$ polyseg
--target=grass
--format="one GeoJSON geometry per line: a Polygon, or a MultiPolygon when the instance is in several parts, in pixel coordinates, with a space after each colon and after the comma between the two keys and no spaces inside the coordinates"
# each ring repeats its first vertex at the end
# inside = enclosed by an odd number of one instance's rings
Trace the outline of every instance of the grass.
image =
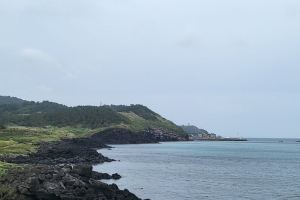
{"type": "Polygon", "coordinates": [[[7,153],[15,153],[26,154],[35,150],[37,147],[36,143],[43,141],[51,141],[58,140],[62,138],[70,138],[77,137],[88,136],[94,133],[102,131],[109,128],[122,128],[131,130],[136,131],[141,131],[147,128],[155,126],[158,127],[162,127],[171,130],[179,135],[185,135],[184,131],[177,126],[172,122],[163,118],[158,115],[156,116],[157,120],[146,120],[138,115],[132,112],[118,112],[129,119],[131,123],[127,124],[123,123],[119,124],[111,124],[108,126],[102,127],[92,130],[89,128],[83,127],[80,125],[73,127],[61,127],[61,128],[53,126],[37,127],[33,127],[15,126],[11,125],[6,127],[6,129],[0,129],[0,154],[7,153]]]}
{"type": "Polygon", "coordinates": [[[5,129],[0,129],[0,154],[5,153],[22,153],[26,154],[26,153],[34,151],[36,147],[35,143],[42,141],[51,141],[58,140],[63,137],[68,138],[77,137],[87,135],[92,132],[89,128],[75,127],[66,127],[60,128],[51,126],[47,126],[42,128],[38,127],[33,127],[13,126],[9,126],[5,129]]]}
{"type": "Polygon", "coordinates": [[[18,167],[22,168],[22,165],[11,163],[4,162],[0,161],[0,177],[6,174],[6,169],[9,167],[18,167]]]}
{"type": "MultiPolygon", "coordinates": [[[[11,187],[9,184],[5,183],[5,184],[0,185],[0,200],[1,200],[14,199],[12,198],[16,195],[15,194],[16,189],[11,187]]],[[[9,163],[1,162],[0,160],[0,177],[6,174],[7,168],[10,167],[22,167],[21,165],[9,163]]]]}
{"type": "Polygon", "coordinates": [[[144,130],[144,129],[152,126],[161,127],[168,129],[173,131],[179,135],[183,136],[187,134],[179,127],[172,122],[163,118],[162,117],[158,115],[156,116],[157,120],[146,120],[143,118],[132,112],[121,112],[119,113],[130,119],[131,123],[130,125],[127,125],[127,128],[135,130],[144,130]]]}
{"type": "Polygon", "coordinates": [[[2,200],[15,199],[16,195],[16,189],[12,187],[9,184],[5,183],[7,184],[0,185],[0,200],[2,200]]]}
{"type": "MultiPolygon", "coordinates": [[[[52,126],[38,127],[11,126],[7,126],[6,129],[0,129],[0,154],[9,153],[13,153],[26,154],[34,151],[37,147],[36,143],[43,141],[51,141],[58,140],[62,138],[71,138],[75,137],[88,136],[94,133],[102,131],[109,128],[121,128],[140,131],[152,126],[157,126],[166,128],[171,130],[179,134],[183,133],[181,129],[170,121],[167,120],[157,115],[157,120],[146,120],[132,112],[121,112],[119,113],[127,117],[132,122],[129,124],[111,124],[108,126],[99,128],[92,130],[89,128],[85,128],[81,126],[71,127],[63,127],[61,128],[52,126]]],[[[0,200],[5,199],[13,199],[11,198],[14,194],[15,190],[8,185],[0,185],[0,200]]],[[[21,167],[23,166],[10,163],[0,162],[0,177],[5,175],[8,167],[21,167]]]]}

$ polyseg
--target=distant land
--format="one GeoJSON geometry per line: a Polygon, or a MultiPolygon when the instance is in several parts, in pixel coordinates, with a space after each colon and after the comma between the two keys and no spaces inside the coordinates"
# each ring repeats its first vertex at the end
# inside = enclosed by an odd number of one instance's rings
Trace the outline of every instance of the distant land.
{"type": "Polygon", "coordinates": [[[183,125],[181,126],[180,126],[185,132],[189,134],[189,140],[197,140],[214,141],[247,141],[247,139],[241,138],[231,138],[225,137],[225,138],[219,135],[217,137],[217,135],[213,133],[209,133],[209,132],[203,129],[199,129],[199,128],[193,125],[183,125]]]}
{"type": "Polygon", "coordinates": [[[197,127],[193,125],[183,125],[181,126],[180,126],[186,133],[191,134],[198,134],[203,133],[207,133],[209,132],[203,129],[200,129],[197,127]]]}

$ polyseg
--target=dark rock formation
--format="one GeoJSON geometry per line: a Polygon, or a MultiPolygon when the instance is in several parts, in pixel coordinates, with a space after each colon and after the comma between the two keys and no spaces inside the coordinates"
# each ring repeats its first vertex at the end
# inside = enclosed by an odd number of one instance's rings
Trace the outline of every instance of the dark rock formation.
{"type": "Polygon", "coordinates": [[[47,142],[43,142],[39,143],[39,147],[36,152],[25,155],[14,155],[12,154],[0,155],[0,159],[1,161],[17,163],[48,164],[48,165],[65,164],[71,164],[82,163],[97,164],[105,162],[110,162],[114,159],[110,159],[97,152],[95,148],[107,148],[110,146],[105,145],[99,140],[88,138],[75,138],[73,139],[63,139],[60,141],[47,142]]]}
{"type": "Polygon", "coordinates": [[[95,180],[108,179],[116,179],[114,180],[118,179],[123,178],[117,173],[110,175],[106,173],[101,173],[93,171],[92,174],[93,172],[92,176],[95,180]]]}
{"type": "Polygon", "coordinates": [[[31,165],[27,165],[22,168],[9,168],[6,176],[1,177],[0,182],[1,185],[5,184],[9,184],[11,188],[15,189],[15,200],[34,200],[38,199],[43,200],[93,200],[104,199],[102,200],[111,199],[128,199],[135,200],[140,198],[126,190],[120,190],[116,184],[109,185],[93,179],[93,175],[92,166],[88,164],[77,164],[72,167],[71,165],[58,166],[58,165],[55,166],[36,164],[31,165]]]}
{"type": "Polygon", "coordinates": [[[183,138],[179,137],[173,132],[167,129],[161,128],[153,127],[140,132],[135,132],[125,129],[110,129],[100,132],[96,133],[91,136],[91,138],[96,140],[100,140],[107,144],[128,144],[149,143],[156,143],[162,141],[174,141],[187,140],[187,138],[183,138]]]}
{"type": "Polygon", "coordinates": [[[0,181],[0,185],[7,185],[16,191],[15,195],[17,200],[74,200],[90,200],[123,199],[130,199],[134,200],[139,198],[127,190],[119,190],[116,184],[108,185],[97,180],[104,179],[117,179],[122,178],[118,173],[110,175],[106,173],[93,172],[91,164],[96,164],[114,161],[97,152],[96,149],[103,148],[112,148],[103,143],[125,144],[129,143],[133,144],[138,143],[152,143],[162,141],[173,141],[184,140],[172,132],[161,128],[152,128],[141,132],[133,132],[129,130],[121,129],[110,129],[94,134],[90,137],[83,138],[63,139],[59,141],[47,142],[42,142],[38,144],[39,146],[36,151],[27,155],[22,155],[10,154],[0,155],[0,160],[6,162],[25,164],[23,168],[10,168],[7,172],[6,176],[1,177],[0,181]]]}

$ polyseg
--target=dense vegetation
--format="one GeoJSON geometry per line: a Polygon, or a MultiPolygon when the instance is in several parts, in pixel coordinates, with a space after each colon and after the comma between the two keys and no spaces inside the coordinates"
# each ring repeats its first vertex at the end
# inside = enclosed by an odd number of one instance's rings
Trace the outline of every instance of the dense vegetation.
{"type": "Polygon", "coordinates": [[[38,112],[31,114],[25,114],[21,115],[19,114],[7,115],[0,118],[0,124],[14,124],[22,126],[37,127],[43,127],[49,125],[60,127],[71,126],[75,126],[79,125],[93,129],[110,125],[115,123],[119,124],[120,123],[127,123],[128,121],[126,118],[119,114],[115,111],[111,109],[103,107],[87,106],[76,106],[78,107],[73,107],[61,109],[56,111],[46,112],[38,112]]]}
{"type": "Polygon", "coordinates": [[[106,128],[116,127],[134,130],[143,130],[153,126],[163,127],[171,130],[179,134],[184,134],[182,129],[171,122],[163,118],[159,115],[148,108],[140,104],[127,106],[123,105],[107,105],[99,107],[97,106],[86,106],[68,107],[64,105],[48,101],[38,102],[26,101],[12,97],[3,97],[3,102],[0,106],[0,129],[4,129],[8,126],[17,125],[17,126],[34,127],[44,127],[48,126],[63,127],[79,127],[88,128],[94,130],[102,130],[106,128]],[[15,104],[16,99],[22,103],[15,104]]]}
{"type": "Polygon", "coordinates": [[[18,104],[10,103],[4,104],[4,103],[0,105],[0,116],[11,115],[13,114],[26,115],[38,113],[45,113],[57,111],[68,108],[68,107],[61,104],[59,104],[47,101],[40,102],[36,102],[30,101],[32,102],[26,101],[25,100],[22,104],[18,104]]]}
{"type": "Polygon", "coordinates": [[[0,96],[0,104],[18,104],[18,105],[23,103],[27,101],[14,97],[6,96],[0,96]]]}
{"type": "Polygon", "coordinates": [[[131,104],[130,106],[122,105],[115,105],[105,106],[112,109],[118,112],[124,112],[128,113],[132,112],[146,120],[158,120],[157,117],[158,114],[156,113],[144,106],[139,104],[135,105],[131,104]]]}

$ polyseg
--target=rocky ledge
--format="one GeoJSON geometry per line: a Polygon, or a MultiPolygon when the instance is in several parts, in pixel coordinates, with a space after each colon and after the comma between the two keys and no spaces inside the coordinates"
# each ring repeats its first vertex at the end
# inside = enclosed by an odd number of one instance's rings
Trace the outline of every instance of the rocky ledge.
{"type": "Polygon", "coordinates": [[[188,135],[185,136],[187,137],[179,137],[178,135],[171,131],[167,129],[158,127],[153,127],[149,128],[144,130],[145,131],[135,132],[130,130],[124,129],[108,129],[104,131],[96,133],[91,136],[91,138],[96,140],[100,140],[107,144],[130,144],[151,143],[155,143],[165,141],[184,141],[188,140],[188,135]]]}
{"type": "MultiPolygon", "coordinates": [[[[127,190],[120,190],[117,185],[113,184],[109,185],[99,181],[97,179],[102,178],[102,174],[98,174],[92,171],[92,166],[88,164],[77,164],[73,166],[69,165],[59,166],[35,164],[30,165],[25,165],[24,167],[12,168],[8,169],[7,174],[0,179],[0,185],[6,185],[10,188],[7,192],[3,191],[2,195],[3,199],[28,200],[83,200],[90,200],[123,199],[127,199],[136,200],[141,199],[127,190]],[[14,190],[13,194],[8,192],[14,190]]],[[[118,179],[121,176],[115,175],[118,179]]],[[[107,175],[113,178],[113,176],[107,175]]]]}
{"type": "Polygon", "coordinates": [[[27,155],[23,155],[9,154],[0,155],[0,160],[6,162],[16,163],[21,164],[45,164],[49,165],[66,164],[86,163],[93,164],[97,164],[105,162],[110,162],[115,160],[110,159],[97,152],[96,148],[97,149],[102,148],[111,148],[103,143],[99,139],[83,138],[74,138],[72,139],[63,139],[59,141],[47,142],[42,142],[38,144],[38,149],[34,152],[27,155]]]}

